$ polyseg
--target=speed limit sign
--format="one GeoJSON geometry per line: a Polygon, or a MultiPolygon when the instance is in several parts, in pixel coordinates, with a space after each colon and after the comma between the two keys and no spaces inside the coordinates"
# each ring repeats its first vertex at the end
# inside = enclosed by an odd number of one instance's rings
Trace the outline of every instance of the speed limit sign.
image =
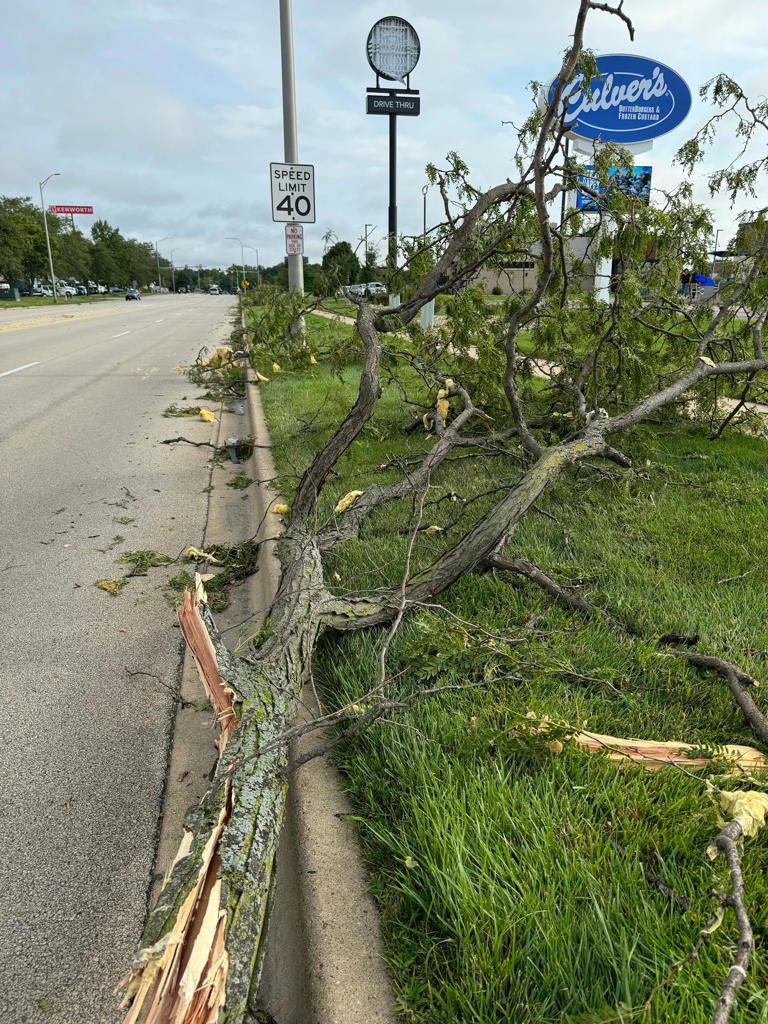
{"type": "Polygon", "coordinates": [[[272,219],[277,222],[315,223],[314,166],[301,164],[270,163],[270,172],[272,207],[272,219]]]}

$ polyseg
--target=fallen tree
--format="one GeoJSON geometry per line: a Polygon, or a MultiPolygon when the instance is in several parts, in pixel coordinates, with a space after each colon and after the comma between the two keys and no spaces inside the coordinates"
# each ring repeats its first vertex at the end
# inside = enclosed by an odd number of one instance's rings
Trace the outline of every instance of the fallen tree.
{"type": "MultiPolygon", "coordinates": [[[[408,612],[434,602],[464,575],[497,569],[521,571],[504,553],[517,526],[551,486],[581,464],[611,465],[631,473],[631,460],[613,441],[654,416],[680,417],[693,396],[701,409],[716,407],[720,388],[759,383],[768,366],[761,340],[768,302],[762,277],[768,255],[768,233],[760,214],[753,250],[713,306],[693,309],[676,294],[681,263],[700,255],[707,236],[707,213],[691,203],[687,187],[647,208],[618,193],[596,216],[589,260],[614,257],[612,302],[602,303],[579,288],[586,265],[569,255],[568,238],[583,227],[575,210],[552,226],[551,208],[575,183],[578,165],[564,154],[563,89],[578,74],[591,81],[595,59],[582,45],[587,17],[593,9],[621,18],[633,34],[622,4],[579,1],[573,36],[547,108],[533,114],[521,131],[516,159],[518,177],[484,192],[474,189],[462,161],[453,154],[446,169],[430,169],[444,199],[445,219],[428,237],[407,244],[402,306],[387,311],[359,301],[355,325],[362,361],[356,400],[301,474],[276,551],[282,569],[278,589],[254,650],[239,659],[227,653],[199,593],[182,607],[181,620],[222,725],[221,756],[210,790],[189,818],[182,848],[146,926],[132,971],[125,981],[129,1024],[237,1024],[254,1018],[275,854],[289,778],[286,747],[319,636],[388,625],[391,635],[408,612]],[[339,462],[369,424],[381,397],[384,378],[396,380],[408,405],[424,412],[432,441],[390,482],[347,493],[326,515],[325,492],[339,462]],[[498,488],[490,507],[428,566],[410,570],[426,497],[446,460],[459,456],[482,459],[495,450],[519,462],[519,474],[498,488]],[[404,500],[412,506],[402,522],[411,539],[398,586],[339,595],[325,578],[324,560],[358,534],[373,513],[404,500]],[[537,263],[533,291],[509,302],[499,317],[459,293],[453,329],[425,335],[414,323],[418,310],[440,292],[460,290],[480,267],[513,251],[537,263]],[[532,385],[536,372],[546,377],[544,389],[532,385]]],[[[740,699],[754,679],[730,661],[686,650],[690,662],[724,675],[763,743],[759,708],[740,699]]],[[[386,642],[369,708],[353,728],[375,720],[376,702],[387,701],[386,642]]],[[[594,158],[598,169],[630,159],[607,145],[594,158]]],[[[581,741],[611,750],[625,741],[581,733],[581,741]]],[[[716,840],[731,863],[736,827],[716,840]]],[[[313,355],[289,337],[290,353],[298,361],[313,355]]],[[[760,751],[742,752],[752,770],[764,765],[760,751]]],[[[655,743],[648,758],[678,762],[655,743]]],[[[256,367],[258,351],[249,348],[247,331],[240,342],[256,367]]],[[[724,998],[731,1007],[738,988],[730,978],[724,998]]],[[[678,754],[686,742],[679,736],[673,745],[678,754]]]]}

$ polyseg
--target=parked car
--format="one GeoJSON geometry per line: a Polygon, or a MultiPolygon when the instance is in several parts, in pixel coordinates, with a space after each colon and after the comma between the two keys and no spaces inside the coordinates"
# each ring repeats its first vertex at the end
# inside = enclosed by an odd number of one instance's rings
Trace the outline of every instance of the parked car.
{"type": "Polygon", "coordinates": [[[85,285],[77,284],[75,287],[77,295],[83,296],[88,294],[88,291],[85,285]]]}
{"type": "Polygon", "coordinates": [[[125,294],[126,301],[131,300],[140,300],[141,296],[138,290],[134,289],[129,289],[125,294]]]}
{"type": "Polygon", "coordinates": [[[113,286],[109,288],[109,292],[112,293],[122,293],[124,289],[118,286],[113,286]]]}
{"type": "Polygon", "coordinates": [[[364,287],[367,289],[367,294],[372,295],[388,295],[388,288],[382,282],[368,282],[364,287]]]}
{"type": "Polygon", "coordinates": [[[77,293],[75,287],[71,285],[67,284],[62,284],[60,281],[57,285],[58,294],[64,297],[74,297],[77,293]]]}

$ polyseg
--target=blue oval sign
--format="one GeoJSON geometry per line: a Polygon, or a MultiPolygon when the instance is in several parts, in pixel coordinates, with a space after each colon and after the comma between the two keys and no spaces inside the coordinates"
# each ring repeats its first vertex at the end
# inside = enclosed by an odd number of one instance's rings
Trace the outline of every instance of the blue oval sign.
{"type": "MultiPolygon", "coordinates": [[[[664,64],[639,55],[611,54],[596,57],[596,61],[601,77],[591,80],[591,101],[584,90],[582,75],[578,75],[564,87],[563,98],[568,100],[565,122],[573,134],[592,140],[614,141],[623,144],[647,141],[667,133],[680,125],[691,109],[691,90],[681,76],[664,64]]],[[[547,100],[551,101],[554,89],[554,81],[548,91],[547,100]]]]}

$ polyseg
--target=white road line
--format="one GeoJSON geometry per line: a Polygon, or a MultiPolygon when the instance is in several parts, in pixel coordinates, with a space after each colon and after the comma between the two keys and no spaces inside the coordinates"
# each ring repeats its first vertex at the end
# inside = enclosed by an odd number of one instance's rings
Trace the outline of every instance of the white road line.
{"type": "Polygon", "coordinates": [[[113,339],[116,338],[126,335],[131,332],[129,331],[124,331],[112,336],[113,339]]]}
{"type": "Polygon", "coordinates": [[[39,361],[23,365],[14,369],[0,373],[0,377],[3,377],[37,365],[39,365],[39,361]]]}

